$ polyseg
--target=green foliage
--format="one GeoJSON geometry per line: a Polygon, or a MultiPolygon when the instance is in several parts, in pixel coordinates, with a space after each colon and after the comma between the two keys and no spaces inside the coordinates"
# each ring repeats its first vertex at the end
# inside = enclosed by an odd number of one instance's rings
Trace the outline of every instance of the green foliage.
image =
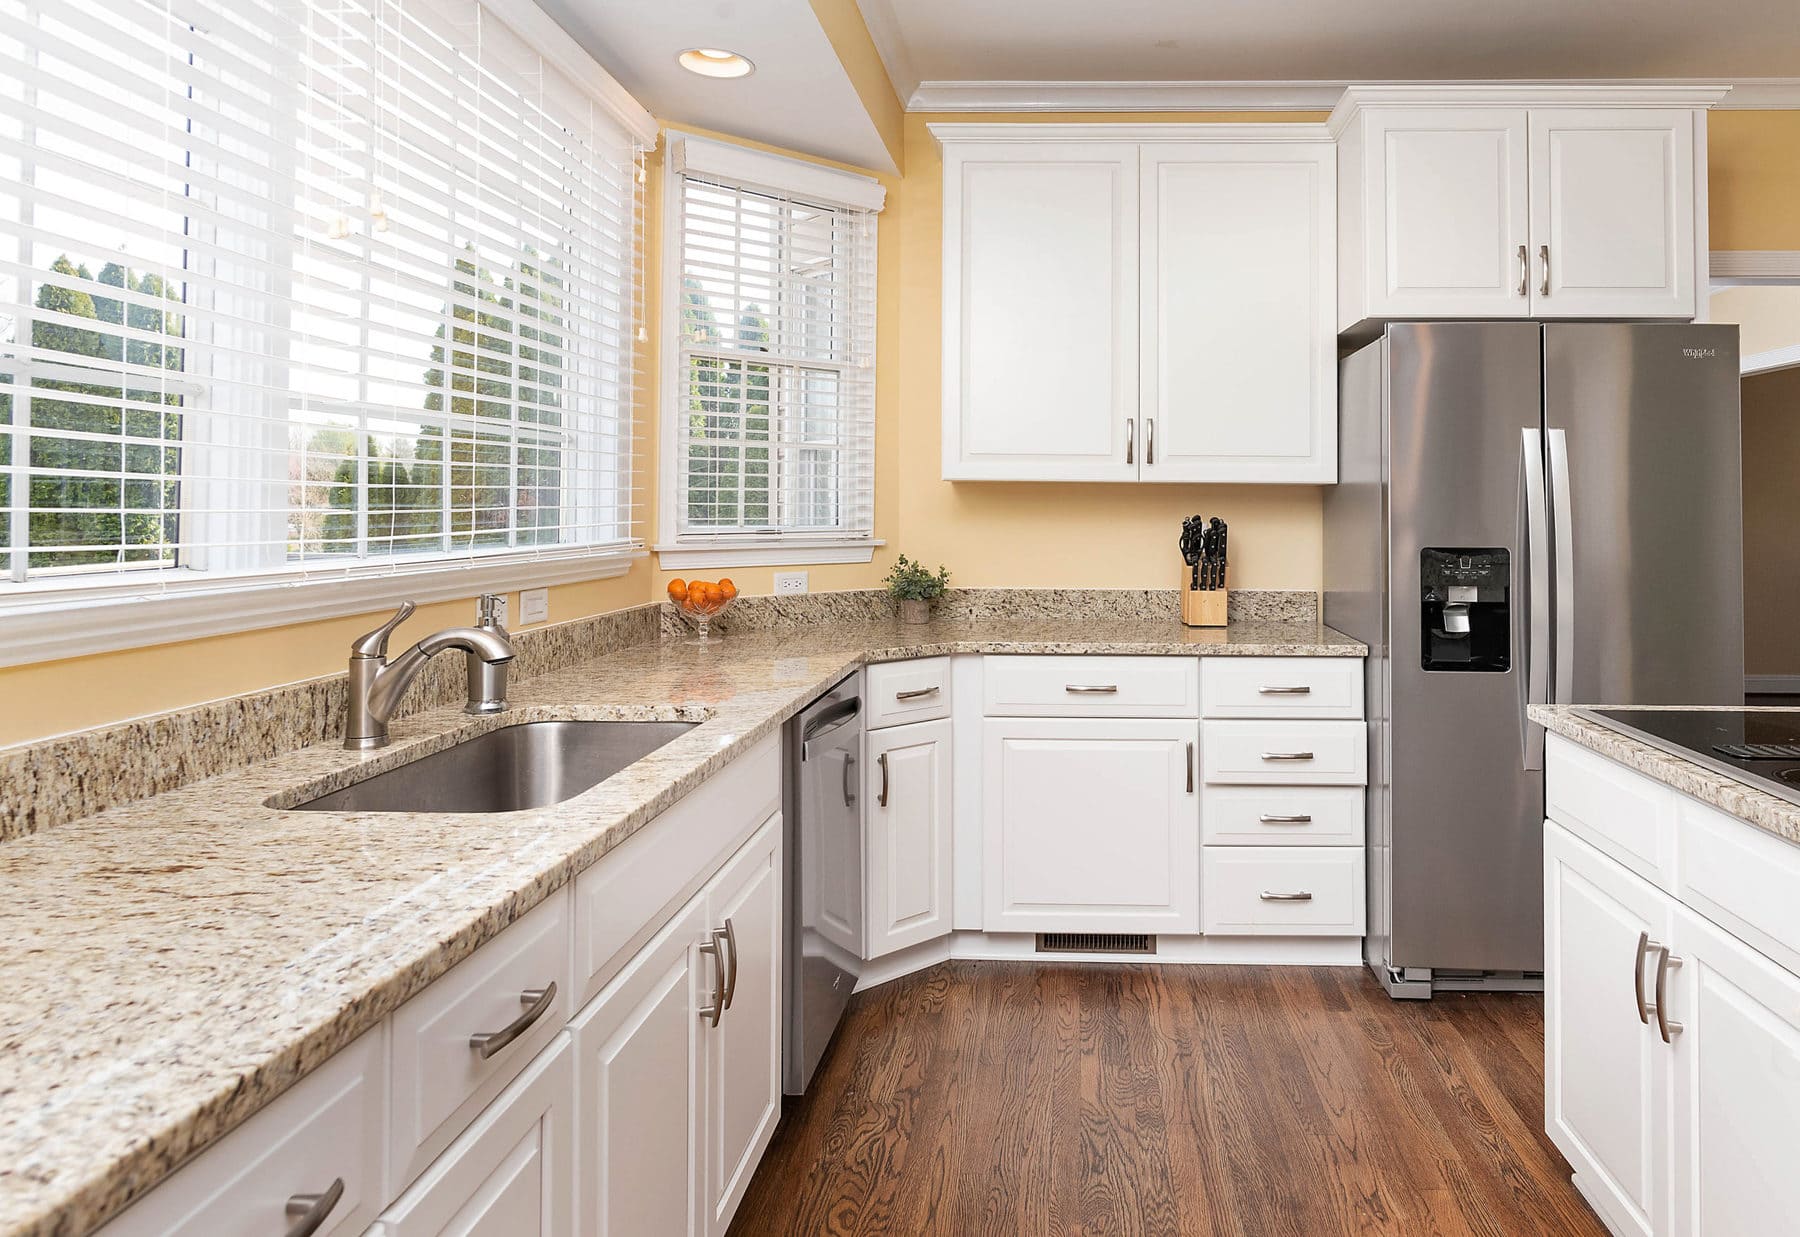
{"type": "Polygon", "coordinates": [[[949,586],[950,574],[942,564],[935,573],[901,553],[885,580],[890,594],[898,600],[930,600],[941,596],[949,586]]]}
{"type": "MultiPolygon", "coordinates": [[[[692,363],[688,395],[688,523],[698,527],[764,526],[773,523],[771,453],[772,409],[772,367],[746,360],[701,357],[692,363]]],[[[720,347],[727,328],[732,332],[732,346],[767,352],[771,328],[759,305],[748,304],[734,325],[721,326],[697,279],[684,279],[683,329],[690,340],[708,347],[720,347]]]]}

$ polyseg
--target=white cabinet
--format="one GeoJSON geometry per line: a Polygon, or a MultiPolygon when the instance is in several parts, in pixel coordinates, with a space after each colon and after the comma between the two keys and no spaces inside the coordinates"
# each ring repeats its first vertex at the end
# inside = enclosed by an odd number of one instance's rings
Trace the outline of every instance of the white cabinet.
{"type": "Polygon", "coordinates": [[[1545,1013],[1547,1131],[1574,1169],[1584,1193],[1611,1221],[1616,1233],[1643,1235],[1668,1232],[1668,1055],[1644,1012],[1658,956],[1650,947],[1669,944],[1673,927],[1674,900],[1557,826],[1550,826],[1545,841],[1546,988],[1545,1013]]]}
{"type": "Polygon", "coordinates": [[[1706,271],[1705,114],[1722,92],[1708,87],[1468,87],[1351,87],[1334,111],[1330,126],[1340,142],[1338,329],[1348,331],[1375,320],[1446,318],[1693,318],[1699,309],[1695,283],[1706,271]]]}
{"type": "Polygon", "coordinates": [[[1330,483],[1336,479],[1336,356],[1333,326],[1335,149],[1321,127],[1306,125],[938,125],[930,127],[943,146],[943,477],[952,480],[1330,483]]]}
{"type": "Polygon", "coordinates": [[[561,1034],[552,1046],[525,1070],[382,1217],[375,1231],[385,1237],[570,1237],[574,1232],[573,1110],[574,1100],[573,1056],[568,1036],[561,1034]]]}
{"type": "Polygon", "coordinates": [[[1130,142],[972,142],[947,146],[944,159],[943,474],[946,479],[1131,481],[1138,475],[1132,436],[1137,409],[1137,146],[1130,142]]]}
{"type": "Polygon", "coordinates": [[[1198,723],[1190,720],[990,718],[983,723],[984,928],[991,932],[1195,933],[1199,930],[1199,821],[1196,760],[1198,723]]]}
{"type": "Polygon", "coordinates": [[[1140,158],[1140,394],[1143,480],[1178,482],[1330,482],[1336,479],[1336,355],[1334,321],[1335,153],[1329,143],[1195,142],[1144,145],[1140,158]]]}
{"type": "Polygon", "coordinates": [[[942,936],[951,931],[953,887],[952,820],[952,723],[947,719],[869,731],[867,738],[867,764],[865,844],[868,927],[866,953],[870,959],[942,936]]]}

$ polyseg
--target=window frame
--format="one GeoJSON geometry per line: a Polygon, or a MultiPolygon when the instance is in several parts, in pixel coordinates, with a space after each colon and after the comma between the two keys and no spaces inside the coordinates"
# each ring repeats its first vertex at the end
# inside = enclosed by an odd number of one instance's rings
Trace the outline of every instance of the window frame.
{"type": "MultiPolygon", "coordinates": [[[[785,531],[702,533],[680,531],[680,511],[684,498],[680,419],[687,414],[682,362],[683,184],[691,169],[696,179],[727,184],[743,190],[816,200],[819,205],[868,212],[871,248],[879,249],[879,215],[885,203],[885,190],[875,178],[714,139],[666,131],[661,220],[662,249],[659,273],[661,348],[659,367],[657,540],[653,546],[663,570],[867,563],[884,543],[872,526],[868,535],[785,531]]],[[[879,290],[877,261],[872,267],[868,290],[872,314],[879,290]]],[[[841,373],[850,368],[845,362],[819,362],[817,367],[841,373]]],[[[876,361],[868,366],[873,421],[876,361]]],[[[869,500],[874,515],[874,478],[871,474],[869,500]]],[[[738,353],[729,359],[750,362],[750,353],[738,353]]]]}

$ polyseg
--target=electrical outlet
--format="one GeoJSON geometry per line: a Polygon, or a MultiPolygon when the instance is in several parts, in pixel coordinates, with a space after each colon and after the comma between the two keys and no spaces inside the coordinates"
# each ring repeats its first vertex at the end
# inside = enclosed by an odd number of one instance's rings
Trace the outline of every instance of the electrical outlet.
{"type": "MultiPolygon", "coordinates": [[[[502,627],[508,626],[508,619],[510,610],[508,594],[497,594],[496,619],[502,627]]],[[[476,598],[477,612],[476,622],[479,623],[481,616],[480,612],[481,606],[480,598],[476,598]]]]}
{"type": "Polygon", "coordinates": [[[520,624],[529,625],[547,622],[549,618],[549,599],[547,587],[522,591],[520,595],[520,624]]]}
{"type": "Polygon", "coordinates": [[[804,571],[795,572],[778,572],[774,574],[773,581],[774,595],[781,596],[802,595],[808,592],[808,573],[804,571]]]}

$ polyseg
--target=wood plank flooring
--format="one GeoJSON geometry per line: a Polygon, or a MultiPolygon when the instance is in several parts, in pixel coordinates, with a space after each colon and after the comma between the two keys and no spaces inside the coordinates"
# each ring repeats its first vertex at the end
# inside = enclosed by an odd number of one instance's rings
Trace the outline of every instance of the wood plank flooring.
{"type": "Polygon", "coordinates": [[[975,1237],[1224,1235],[1435,1234],[1606,1234],[1569,1182],[1567,1165],[1542,1132],[1542,998],[1522,995],[1444,995],[1429,1003],[1392,1002],[1362,969],[950,962],[858,996],[808,1095],[789,1109],[732,1225],[731,1237],[842,1235],[975,1237]]]}

